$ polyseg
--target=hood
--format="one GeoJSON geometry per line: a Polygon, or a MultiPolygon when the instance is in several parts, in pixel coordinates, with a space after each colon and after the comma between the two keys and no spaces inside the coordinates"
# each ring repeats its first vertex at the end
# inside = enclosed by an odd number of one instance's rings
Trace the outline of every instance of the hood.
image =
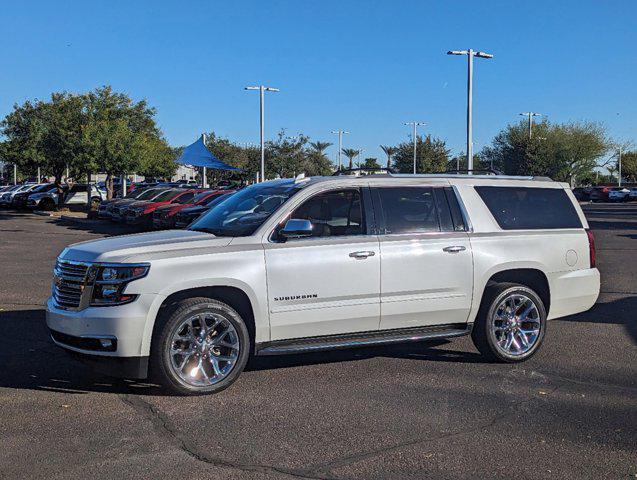
{"type": "Polygon", "coordinates": [[[169,230],[165,231],[112,237],[70,245],[62,253],[59,258],[67,260],[93,262],[124,262],[128,263],[149,261],[154,259],[176,257],[184,255],[191,255],[212,253],[211,249],[224,247],[228,245],[232,239],[231,237],[216,237],[208,233],[183,230],[169,230]]]}

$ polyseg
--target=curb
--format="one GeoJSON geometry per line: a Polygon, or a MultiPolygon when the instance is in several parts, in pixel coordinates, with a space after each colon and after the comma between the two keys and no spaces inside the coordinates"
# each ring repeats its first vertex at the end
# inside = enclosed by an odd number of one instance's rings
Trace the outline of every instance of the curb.
{"type": "Polygon", "coordinates": [[[52,217],[53,215],[52,213],[38,210],[35,210],[31,213],[41,216],[52,217]]]}
{"type": "Polygon", "coordinates": [[[78,223],[83,224],[92,224],[97,222],[100,220],[89,219],[85,217],[78,217],[65,215],[61,215],[59,218],[60,220],[78,223]]]}

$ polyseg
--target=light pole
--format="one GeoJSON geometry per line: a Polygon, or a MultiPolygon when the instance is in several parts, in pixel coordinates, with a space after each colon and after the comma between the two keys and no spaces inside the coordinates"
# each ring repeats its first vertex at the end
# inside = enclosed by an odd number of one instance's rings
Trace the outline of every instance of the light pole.
{"type": "Polygon", "coordinates": [[[519,115],[528,117],[528,135],[530,140],[532,136],[533,117],[539,116],[543,116],[542,115],[541,113],[531,112],[524,112],[519,114],[519,115]]]}
{"type": "Polygon", "coordinates": [[[467,163],[468,173],[472,174],[473,164],[472,123],[472,93],[473,71],[473,57],[485,58],[488,59],[493,58],[494,55],[479,51],[477,52],[471,49],[467,50],[457,51],[448,51],[447,55],[467,55],[468,59],[468,72],[467,95],[467,163]]]}
{"type": "Polygon", "coordinates": [[[279,92],[279,89],[261,85],[259,86],[253,86],[245,87],[245,90],[259,90],[260,94],[260,131],[261,153],[261,181],[265,181],[265,151],[264,128],[264,94],[266,91],[273,92],[279,92]]]}
{"type": "Polygon", "coordinates": [[[413,126],[413,174],[416,174],[416,170],[417,148],[417,126],[425,125],[427,124],[423,122],[419,122],[413,121],[415,122],[405,122],[404,125],[409,125],[413,126]]]}
{"type": "Polygon", "coordinates": [[[338,169],[340,172],[341,168],[341,162],[342,140],[342,135],[351,133],[348,131],[338,130],[336,131],[331,131],[332,134],[338,134],[338,156],[337,154],[338,162],[338,169]]]}
{"type": "Polygon", "coordinates": [[[619,146],[618,153],[618,187],[621,187],[621,181],[622,169],[621,160],[622,152],[622,148],[623,147],[619,146]]]}
{"type": "Polygon", "coordinates": [[[17,185],[17,164],[14,163],[14,185],[17,185]]]}

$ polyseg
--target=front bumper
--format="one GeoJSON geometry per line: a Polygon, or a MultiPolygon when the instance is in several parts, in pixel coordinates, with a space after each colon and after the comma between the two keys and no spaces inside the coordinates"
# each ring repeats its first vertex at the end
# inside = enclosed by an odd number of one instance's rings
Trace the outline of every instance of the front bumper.
{"type": "Polygon", "coordinates": [[[148,351],[143,351],[142,345],[149,312],[153,303],[158,297],[153,294],[142,294],[133,302],[127,305],[103,307],[90,307],[80,311],[65,310],[56,306],[50,297],[46,306],[46,323],[51,332],[54,343],[68,351],[81,354],[84,359],[102,365],[114,375],[120,370],[126,374],[118,375],[130,378],[144,378],[146,374],[148,351]],[[101,339],[112,339],[115,346],[114,351],[110,351],[98,341],[101,339]]]}

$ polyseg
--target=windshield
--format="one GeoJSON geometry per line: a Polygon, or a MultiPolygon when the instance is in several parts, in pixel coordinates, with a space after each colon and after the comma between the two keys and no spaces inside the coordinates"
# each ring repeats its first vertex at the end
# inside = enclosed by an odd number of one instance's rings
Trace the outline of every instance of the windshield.
{"type": "Polygon", "coordinates": [[[178,190],[169,190],[165,191],[159,195],[153,198],[153,201],[158,202],[162,202],[171,200],[182,192],[178,190]]]}
{"type": "Polygon", "coordinates": [[[188,230],[208,232],[218,236],[231,236],[235,237],[251,235],[266,221],[275,210],[299,190],[299,186],[290,181],[284,182],[255,184],[231,195],[212,207],[209,211],[191,225],[188,230]]]}
{"type": "Polygon", "coordinates": [[[51,187],[51,184],[42,184],[44,185],[40,185],[32,190],[33,193],[36,193],[48,191],[51,187]]]}

